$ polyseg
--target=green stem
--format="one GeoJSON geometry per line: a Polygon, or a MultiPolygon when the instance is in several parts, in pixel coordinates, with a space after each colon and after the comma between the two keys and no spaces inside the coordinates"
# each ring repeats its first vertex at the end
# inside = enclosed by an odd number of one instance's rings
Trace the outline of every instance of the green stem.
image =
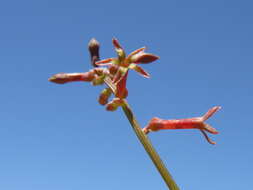
{"type": "MultiPolygon", "coordinates": [[[[160,174],[170,190],[179,190],[179,188],[176,183],[173,179],[171,175],[165,166],[158,154],[155,150],[147,136],[148,135],[145,135],[137,121],[129,105],[125,99],[124,101],[124,105],[123,103],[122,108],[132,127],[138,138],[142,144],[144,148],[153,162],[160,174]]],[[[110,79],[109,78],[105,78],[105,82],[110,88],[113,92],[114,94],[116,90],[116,89],[114,85],[110,79]]]]}

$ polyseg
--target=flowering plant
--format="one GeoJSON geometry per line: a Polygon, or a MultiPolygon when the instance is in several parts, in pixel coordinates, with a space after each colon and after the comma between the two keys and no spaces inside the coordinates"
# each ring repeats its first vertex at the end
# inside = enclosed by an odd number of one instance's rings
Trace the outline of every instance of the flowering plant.
{"type": "Polygon", "coordinates": [[[141,129],[129,105],[126,100],[128,93],[126,85],[129,70],[133,70],[147,79],[150,75],[139,65],[151,63],[160,58],[153,54],[147,53],[145,52],[146,48],[144,47],[138,49],[127,55],[117,39],[113,38],[112,42],[118,57],[100,60],[99,52],[100,46],[99,42],[93,38],[89,41],[88,48],[90,52],[91,64],[94,68],[85,73],[58,73],[49,78],[49,81],[60,84],[64,84],[70,82],[77,82],[75,81],[91,82],[93,86],[106,84],[107,88],[103,89],[98,98],[98,102],[102,105],[105,106],[107,111],[115,111],[120,107],[122,108],[137,136],[141,142],[154,164],[157,168],[169,189],[173,190],[177,190],[179,189],[169,172],[156,152],[147,136],[149,132],[157,131],[167,129],[199,129],[210,144],[216,144],[207,136],[206,132],[214,134],[218,134],[218,131],[206,123],[204,122],[222,107],[216,106],[212,108],[205,114],[201,117],[197,117],[185,119],[170,119],[172,120],[161,119],[157,117],[152,118],[145,128],[141,129]],[[114,96],[109,102],[109,100],[112,95],[114,96]]]}

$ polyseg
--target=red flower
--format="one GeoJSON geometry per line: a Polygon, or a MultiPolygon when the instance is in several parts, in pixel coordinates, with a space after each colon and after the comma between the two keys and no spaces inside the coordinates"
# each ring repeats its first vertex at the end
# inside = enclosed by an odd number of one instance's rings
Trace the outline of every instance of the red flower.
{"type": "Polygon", "coordinates": [[[218,134],[218,132],[217,130],[206,123],[204,122],[221,108],[220,106],[216,106],[212,108],[204,115],[205,116],[192,118],[184,119],[180,119],[166,120],[160,119],[156,117],[152,118],[148,124],[143,130],[143,132],[147,134],[148,133],[152,131],[156,131],[166,129],[197,129],[201,130],[202,134],[204,135],[208,142],[212,144],[217,144],[210,139],[209,139],[206,133],[204,132],[206,131],[213,134],[218,134]]]}
{"type": "Polygon", "coordinates": [[[119,43],[117,39],[114,38],[112,41],[115,48],[115,50],[118,56],[117,58],[111,58],[99,61],[95,63],[96,65],[101,66],[109,66],[109,68],[112,66],[117,66],[121,76],[123,76],[127,71],[129,69],[135,70],[137,72],[141,75],[147,78],[149,78],[149,74],[139,66],[137,65],[140,64],[146,64],[154,61],[158,59],[159,57],[155,55],[148,53],[147,53],[143,51],[147,48],[144,47],[136,50],[131,53],[127,56],[126,55],[124,50],[119,43]]]}
{"type": "Polygon", "coordinates": [[[94,80],[95,76],[95,74],[94,70],[90,70],[89,72],[83,73],[59,73],[54,75],[48,79],[51,83],[52,82],[59,84],[62,84],[70,82],[82,81],[86,81],[89,82],[93,80],[94,80]]]}

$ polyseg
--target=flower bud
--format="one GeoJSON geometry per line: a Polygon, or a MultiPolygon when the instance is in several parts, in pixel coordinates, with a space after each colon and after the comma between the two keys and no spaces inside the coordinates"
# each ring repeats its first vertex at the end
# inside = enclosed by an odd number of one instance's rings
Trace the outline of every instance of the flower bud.
{"type": "Polygon", "coordinates": [[[89,82],[93,80],[94,78],[94,72],[92,69],[91,71],[84,73],[59,73],[54,75],[48,79],[51,83],[52,82],[59,84],[62,84],[70,82],[80,81],[84,81],[89,82]]]}
{"type": "Polygon", "coordinates": [[[108,103],[108,100],[112,93],[113,92],[109,89],[111,88],[107,88],[105,89],[101,92],[101,93],[99,97],[99,103],[102,105],[104,105],[108,103]]]}
{"type": "Polygon", "coordinates": [[[92,38],[88,44],[88,48],[90,53],[91,63],[94,67],[98,67],[97,66],[95,63],[98,61],[99,61],[100,57],[99,56],[99,49],[100,45],[98,41],[94,38],[92,38]]]}

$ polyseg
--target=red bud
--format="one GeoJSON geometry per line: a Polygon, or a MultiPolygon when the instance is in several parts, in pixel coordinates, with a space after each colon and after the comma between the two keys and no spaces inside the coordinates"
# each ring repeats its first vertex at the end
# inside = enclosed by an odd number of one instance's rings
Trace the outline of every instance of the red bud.
{"type": "Polygon", "coordinates": [[[110,89],[111,88],[107,88],[105,89],[101,92],[101,93],[99,97],[99,103],[102,105],[104,105],[108,103],[108,100],[110,96],[112,93],[110,89]]]}
{"type": "Polygon", "coordinates": [[[59,73],[54,75],[48,79],[51,83],[52,82],[59,84],[62,84],[70,82],[81,81],[85,81],[89,82],[93,80],[94,78],[94,72],[92,69],[91,71],[84,73],[59,73]]]}

